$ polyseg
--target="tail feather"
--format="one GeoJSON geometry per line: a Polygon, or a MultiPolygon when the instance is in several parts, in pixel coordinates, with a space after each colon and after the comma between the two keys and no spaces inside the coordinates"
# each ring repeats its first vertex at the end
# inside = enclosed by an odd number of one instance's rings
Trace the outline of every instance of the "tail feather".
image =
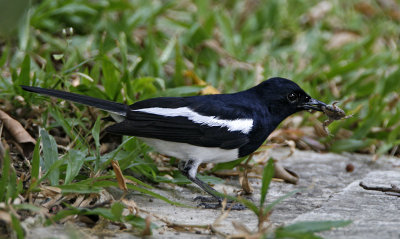
{"type": "Polygon", "coordinates": [[[127,105],[119,103],[87,96],[74,93],[66,92],[58,90],[51,89],[47,89],[38,87],[27,86],[21,85],[22,88],[27,91],[37,93],[54,97],[62,99],[71,101],[82,104],[95,107],[113,113],[123,116],[125,116],[128,109],[127,105]]]}

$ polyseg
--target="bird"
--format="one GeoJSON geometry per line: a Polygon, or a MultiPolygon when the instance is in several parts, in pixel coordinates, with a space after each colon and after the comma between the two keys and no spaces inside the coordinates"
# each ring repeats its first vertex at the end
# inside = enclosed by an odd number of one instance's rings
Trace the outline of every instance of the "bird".
{"type": "MultiPolygon", "coordinates": [[[[200,164],[228,162],[249,155],[258,149],[285,118],[299,111],[308,110],[322,111],[326,104],[311,97],[297,84],[289,79],[278,77],[272,77],[253,87],[236,93],[179,97],[158,97],[139,101],[130,105],[63,91],[30,86],[21,85],[22,89],[31,92],[58,98],[101,109],[115,115],[116,123],[106,128],[106,132],[123,135],[134,136],[138,138],[161,154],[179,159],[178,167],[181,173],[211,196],[210,198],[200,196],[195,198],[203,202],[198,205],[204,208],[220,208],[224,199],[219,192],[197,177],[197,171],[200,164]]],[[[237,203],[231,202],[230,209],[241,210],[246,207],[237,203]]]]}

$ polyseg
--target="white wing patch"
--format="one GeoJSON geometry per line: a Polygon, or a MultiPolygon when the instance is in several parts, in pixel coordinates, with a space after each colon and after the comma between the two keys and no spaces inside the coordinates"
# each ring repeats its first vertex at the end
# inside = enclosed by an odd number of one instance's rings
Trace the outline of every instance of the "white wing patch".
{"type": "Polygon", "coordinates": [[[214,116],[207,116],[201,115],[187,107],[171,108],[167,108],[153,107],[151,108],[147,108],[135,110],[132,111],[137,111],[142,112],[164,116],[169,117],[185,117],[194,122],[199,124],[206,125],[211,127],[216,126],[223,127],[227,127],[229,131],[240,131],[243,133],[248,134],[251,130],[253,126],[253,119],[238,119],[230,120],[220,119],[214,116]]]}

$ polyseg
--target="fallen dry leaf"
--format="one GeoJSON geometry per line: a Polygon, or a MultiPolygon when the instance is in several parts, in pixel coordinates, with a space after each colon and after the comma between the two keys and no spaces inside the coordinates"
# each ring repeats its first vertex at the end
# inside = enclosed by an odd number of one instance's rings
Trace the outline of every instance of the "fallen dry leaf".
{"type": "Polygon", "coordinates": [[[10,224],[11,222],[11,215],[7,212],[0,210],[0,221],[7,222],[5,223],[10,224]]]}
{"type": "Polygon", "coordinates": [[[136,203],[131,199],[122,198],[121,201],[128,209],[131,214],[133,214],[137,215],[139,213],[139,209],[136,203]]]}
{"type": "Polygon", "coordinates": [[[328,48],[326,49],[332,50],[340,48],[347,44],[354,42],[360,39],[360,36],[354,32],[342,31],[343,32],[338,32],[334,34],[328,42],[326,47],[328,48]]]}
{"type": "Polygon", "coordinates": [[[205,41],[204,45],[209,48],[215,51],[220,57],[220,64],[223,66],[229,66],[233,68],[234,69],[240,69],[244,70],[253,71],[254,70],[254,66],[252,64],[245,62],[240,61],[236,59],[228,52],[224,49],[218,41],[214,39],[210,39],[210,40],[205,41]]]}
{"type": "Polygon", "coordinates": [[[56,195],[61,194],[62,190],[60,188],[51,186],[41,186],[40,189],[41,189],[41,193],[46,197],[52,197],[56,195]]]}
{"type": "Polygon", "coordinates": [[[254,190],[249,182],[248,177],[249,167],[248,165],[252,158],[253,158],[253,154],[249,156],[244,165],[245,169],[243,173],[240,173],[239,180],[240,183],[245,194],[252,194],[254,190]]]}
{"type": "Polygon", "coordinates": [[[118,161],[114,160],[112,160],[111,163],[117,179],[118,184],[120,189],[125,191],[126,192],[128,190],[126,184],[126,182],[119,165],[118,161]]]}
{"type": "Polygon", "coordinates": [[[234,221],[232,221],[232,224],[236,230],[245,234],[249,235],[253,234],[251,230],[247,228],[248,227],[240,222],[234,221]]]}
{"type": "Polygon", "coordinates": [[[246,168],[244,172],[242,173],[244,174],[240,174],[239,179],[239,181],[243,190],[244,193],[247,194],[252,194],[254,190],[248,180],[248,171],[246,168]]]}
{"type": "Polygon", "coordinates": [[[144,230],[142,231],[142,235],[143,237],[148,236],[150,236],[152,234],[151,231],[151,219],[150,215],[148,215],[145,220],[146,225],[144,230]]]}
{"type": "MultiPolygon", "coordinates": [[[[305,136],[301,138],[301,142],[302,141],[312,148],[313,150],[318,151],[325,151],[326,149],[325,145],[321,143],[318,139],[311,137],[305,136]]],[[[326,132],[322,129],[324,127],[320,126],[319,127],[320,132],[321,130],[321,135],[323,132],[324,136],[326,136],[326,132]]]]}
{"type": "Polygon", "coordinates": [[[377,0],[377,2],[385,13],[386,14],[392,18],[393,20],[400,21],[400,8],[398,3],[394,0],[377,0]]]}
{"type": "Polygon", "coordinates": [[[297,174],[283,167],[279,164],[276,161],[274,164],[274,178],[283,179],[285,182],[293,184],[297,184],[299,178],[297,174]]]}
{"type": "Polygon", "coordinates": [[[373,17],[376,13],[375,8],[370,4],[366,2],[359,2],[354,5],[355,10],[359,12],[368,17],[373,17]]]}
{"type": "Polygon", "coordinates": [[[194,85],[204,86],[206,87],[201,90],[201,95],[218,94],[220,94],[220,91],[215,88],[204,81],[197,76],[194,71],[188,70],[184,72],[184,76],[190,79],[194,85]]]}
{"type": "Polygon", "coordinates": [[[6,113],[4,111],[0,110],[0,121],[3,121],[4,125],[6,128],[15,139],[18,143],[29,143],[36,144],[36,140],[31,137],[31,136],[20,123],[16,120],[12,118],[6,113]]]}
{"type": "Polygon", "coordinates": [[[320,2],[309,10],[307,14],[302,17],[302,20],[303,24],[313,24],[322,19],[326,16],[326,15],[333,7],[332,3],[329,1],[322,1],[320,2]]]}
{"type": "Polygon", "coordinates": [[[290,150],[290,152],[288,156],[286,157],[289,157],[293,155],[295,151],[296,147],[296,145],[295,141],[291,140],[285,140],[285,144],[287,144],[289,146],[290,150]]]}
{"type": "Polygon", "coordinates": [[[387,15],[391,17],[393,19],[397,21],[400,21],[400,8],[398,3],[394,0],[377,0],[378,3],[387,15]]]}

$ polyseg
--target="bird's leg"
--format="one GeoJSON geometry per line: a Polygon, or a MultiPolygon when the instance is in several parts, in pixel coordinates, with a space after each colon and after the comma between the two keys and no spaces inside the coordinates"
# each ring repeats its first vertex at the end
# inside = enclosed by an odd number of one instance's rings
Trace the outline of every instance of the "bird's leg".
{"type": "MultiPolygon", "coordinates": [[[[183,160],[179,162],[179,169],[183,175],[187,177],[191,181],[196,184],[205,191],[212,196],[212,198],[199,196],[194,199],[202,201],[198,206],[202,206],[208,209],[212,209],[221,208],[223,199],[218,192],[206,183],[202,181],[196,176],[198,167],[201,162],[194,160],[183,161],[183,160]],[[216,203],[209,203],[211,202],[218,202],[216,203]]],[[[228,203],[232,205],[227,205],[227,208],[231,208],[233,210],[242,210],[246,208],[238,203],[232,203],[234,204],[228,203]]]]}

